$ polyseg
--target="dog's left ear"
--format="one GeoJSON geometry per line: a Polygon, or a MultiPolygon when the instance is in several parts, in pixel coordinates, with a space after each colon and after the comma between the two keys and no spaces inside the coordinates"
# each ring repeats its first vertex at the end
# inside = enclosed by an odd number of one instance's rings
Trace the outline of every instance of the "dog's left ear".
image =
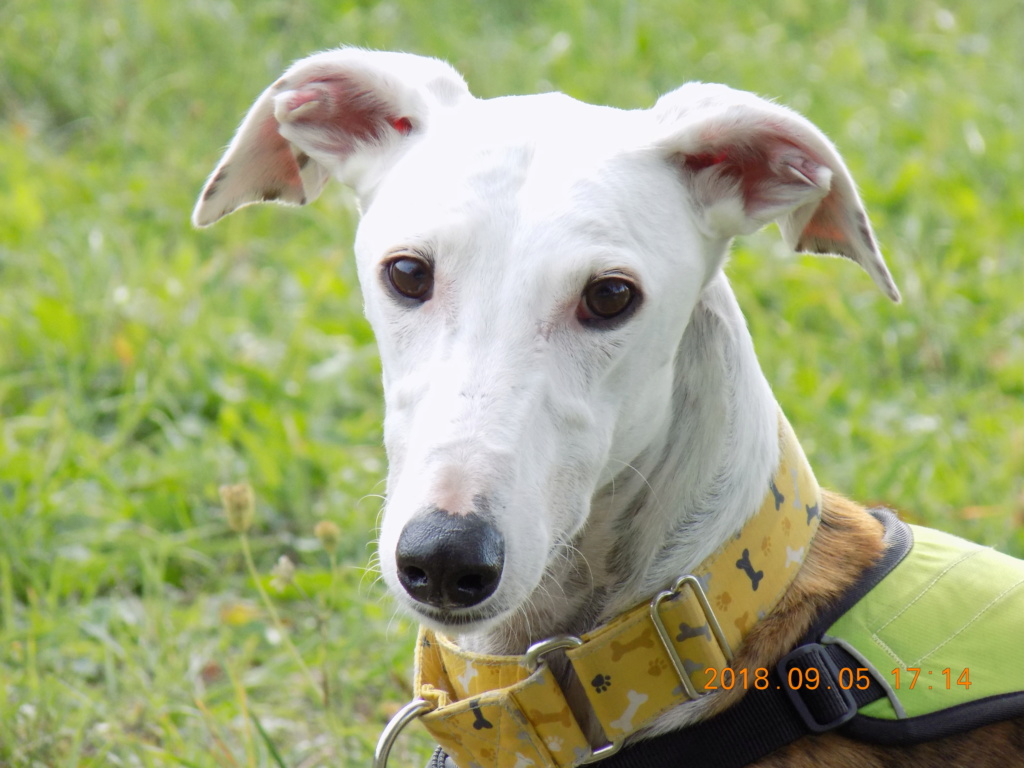
{"type": "Polygon", "coordinates": [[[437,59],[410,54],[345,48],[318,53],[297,62],[258,97],[205,186],[191,218],[195,226],[205,227],[241,207],[264,201],[303,206],[317,198],[330,175],[353,187],[361,197],[369,195],[391,165],[429,124],[433,111],[471,97],[463,78],[448,64],[437,59]]]}
{"type": "Polygon", "coordinates": [[[797,251],[844,256],[861,265],[890,299],[900,301],[900,294],[879,251],[852,178],[834,146],[811,122],[794,112],[750,94],[719,85],[689,83],[661,98],[652,111],[662,130],[657,145],[679,169],[695,201],[700,224],[710,236],[726,239],[753,232],[776,220],[787,243],[797,251]]]}

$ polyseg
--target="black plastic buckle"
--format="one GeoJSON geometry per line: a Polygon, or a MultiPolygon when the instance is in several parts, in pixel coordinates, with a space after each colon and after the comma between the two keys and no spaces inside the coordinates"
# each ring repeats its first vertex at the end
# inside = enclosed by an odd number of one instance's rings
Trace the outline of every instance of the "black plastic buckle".
{"type": "Polygon", "coordinates": [[[781,659],[776,666],[776,671],[779,676],[784,691],[810,731],[817,733],[830,731],[844,724],[857,715],[858,707],[851,690],[844,689],[840,684],[839,669],[822,644],[810,643],[796,648],[781,659]],[[805,676],[801,675],[801,685],[796,688],[790,687],[790,668],[799,668],[802,672],[813,667],[819,674],[819,684],[812,692],[817,698],[822,696],[821,687],[825,687],[824,697],[831,699],[833,703],[841,703],[846,709],[836,717],[826,722],[817,719],[803,696],[806,689],[804,684],[805,676]],[[803,664],[798,662],[808,656],[814,656],[813,663],[803,664]]]}

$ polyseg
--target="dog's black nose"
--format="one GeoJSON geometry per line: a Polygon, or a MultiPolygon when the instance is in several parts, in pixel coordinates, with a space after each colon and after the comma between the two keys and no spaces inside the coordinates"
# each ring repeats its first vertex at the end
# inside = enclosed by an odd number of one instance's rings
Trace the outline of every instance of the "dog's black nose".
{"type": "Polygon", "coordinates": [[[481,603],[496,590],[502,572],[504,556],[504,542],[501,533],[490,523],[477,514],[453,515],[443,510],[435,509],[410,521],[402,531],[396,549],[398,579],[408,594],[418,601],[440,608],[466,608],[481,603]]]}

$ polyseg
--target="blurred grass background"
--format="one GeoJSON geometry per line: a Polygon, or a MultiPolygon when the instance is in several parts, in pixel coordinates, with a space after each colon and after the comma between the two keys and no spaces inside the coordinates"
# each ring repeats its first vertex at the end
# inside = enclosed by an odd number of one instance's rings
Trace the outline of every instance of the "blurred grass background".
{"type": "MultiPolygon", "coordinates": [[[[367,764],[382,722],[409,696],[413,626],[398,616],[368,569],[383,477],[379,363],[361,308],[349,249],[356,217],[348,193],[336,186],[309,209],[250,208],[209,231],[193,232],[187,221],[194,199],[248,105],[294,58],[341,43],[425,53],[450,59],[480,97],[558,89],[586,100],[638,108],[689,79],[718,81],[773,97],[805,113],[837,142],[861,187],[880,241],[906,300],[891,306],[850,263],[786,254],[774,229],[738,244],[729,271],[753,330],[763,366],[824,483],[863,501],[890,503],[909,517],[1024,555],[1024,184],[1024,47],[1020,0],[943,4],[928,0],[678,3],[667,0],[350,2],[96,0],[7,0],[0,9],[0,766],[302,766],[367,764]],[[306,663],[329,682],[325,692],[308,687],[259,602],[216,496],[220,483],[250,480],[258,498],[252,550],[265,573],[282,553],[297,563],[303,587],[275,598],[306,663]],[[324,518],[342,528],[337,583],[311,529],[324,518]]],[[[426,738],[404,739],[393,765],[422,763],[426,738]]]]}

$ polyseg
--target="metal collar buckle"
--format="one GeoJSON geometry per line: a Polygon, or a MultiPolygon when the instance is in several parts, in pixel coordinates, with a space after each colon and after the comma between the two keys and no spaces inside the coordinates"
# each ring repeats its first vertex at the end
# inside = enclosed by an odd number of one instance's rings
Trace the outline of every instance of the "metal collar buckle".
{"type": "MultiPolygon", "coordinates": [[[[543,661],[543,656],[550,652],[557,650],[567,650],[583,645],[583,640],[577,636],[569,635],[559,635],[539,641],[528,648],[524,657],[524,663],[531,671],[535,671],[543,661]]],[[[598,762],[618,752],[623,743],[610,741],[603,746],[593,750],[589,757],[581,761],[581,764],[589,764],[598,762]]]]}
{"type": "Polygon", "coordinates": [[[672,664],[682,686],[692,701],[706,695],[711,691],[698,692],[694,686],[676,649],[672,638],[661,617],[659,609],[662,602],[679,594],[684,586],[690,586],[700,605],[708,624],[718,643],[725,659],[730,663],[733,659],[733,654],[725,635],[700,582],[695,575],[688,574],[679,578],[672,587],[659,593],[651,600],[649,608],[650,618],[656,629],[660,640],[672,664]]]}

